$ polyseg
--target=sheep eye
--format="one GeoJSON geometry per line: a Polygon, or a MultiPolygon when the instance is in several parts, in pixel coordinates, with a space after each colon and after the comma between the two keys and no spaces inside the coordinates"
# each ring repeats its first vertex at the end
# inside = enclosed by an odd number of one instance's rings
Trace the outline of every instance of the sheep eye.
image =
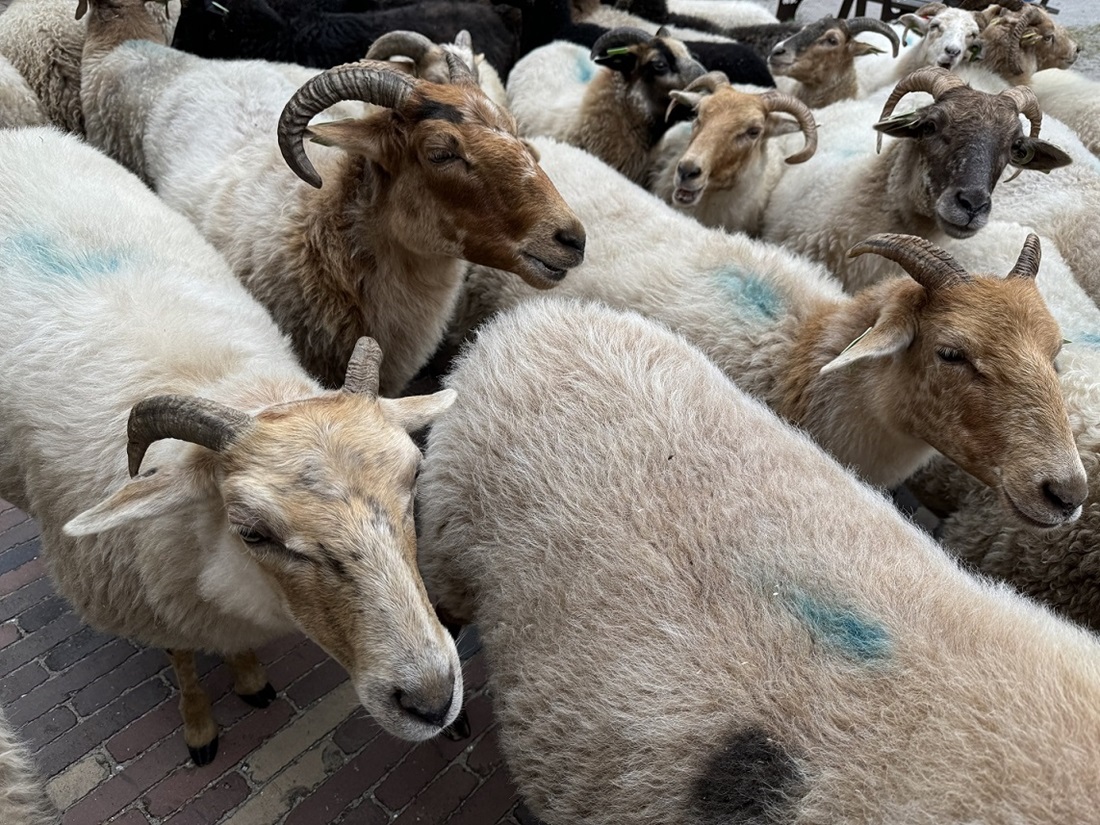
{"type": "Polygon", "coordinates": [[[940,360],[946,363],[956,364],[965,363],[966,359],[965,355],[959,350],[950,348],[937,348],[936,353],[940,360]]]}
{"type": "Polygon", "coordinates": [[[247,544],[259,544],[270,541],[270,537],[262,532],[252,528],[242,526],[238,526],[236,529],[242,540],[247,544]]]}
{"type": "Polygon", "coordinates": [[[428,159],[434,164],[441,165],[458,159],[459,156],[454,151],[438,149],[428,152],[428,159]]]}
{"type": "Polygon", "coordinates": [[[830,36],[827,40],[828,45],[835,46],[839,43],[838,39],[834,36],[830,36]]]}
{"type": "Polygon", "coordinates": [[[745,132],[746,136],[752,139],[759,138],[762,133],[762,129],[758,127],[752,127],[745,132]]]}
{"type": "Polygon", "coordinates": [[[663,74],[668,73],[669,67],[666,61],[662,60],[656,60],[651,63],[652,70],[658,74],[663,74]]]}
{"type": "Polygon", "coordinates": [[[932,30],[937,30],[941,28],[940,24],[938,22],[934,21],[929,24],[929,29],[932,30]]]}

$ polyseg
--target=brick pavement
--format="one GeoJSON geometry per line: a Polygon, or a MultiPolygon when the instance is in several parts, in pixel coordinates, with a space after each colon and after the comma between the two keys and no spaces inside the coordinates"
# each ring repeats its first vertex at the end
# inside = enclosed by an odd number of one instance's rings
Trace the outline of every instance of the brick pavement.
{"type": "Polygon", "coordinates": [[[192,768],[182,739],[174,679],[163,651],[136,647],[127,641],[99,634],[84,625],[53,591],[39,559],[38,526],[17,508],[0,500],[0,703],[31,750],[52,799],[63,813],[62,825],[217,825],[322,825],[326,823],[419,825],[538,825],[523,809],[500,762],[483,661],[475,643],[463,645],[471,738],[458,743],[441,738],[416,745],[391,738],[359,708],[343,670],[305,637],[288,637],[258,652],[280,697],[266,709],[252,709],[232,693],[229,670],[215,658],[201,657],[199,670],[221,728],[219,753],[211,766],[192,768]]]}

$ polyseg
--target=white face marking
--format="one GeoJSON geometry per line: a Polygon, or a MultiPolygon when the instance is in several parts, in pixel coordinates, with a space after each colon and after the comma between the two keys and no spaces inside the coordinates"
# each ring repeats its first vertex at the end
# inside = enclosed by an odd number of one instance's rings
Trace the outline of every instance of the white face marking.
{"type": "Polygon", "coordinates": [[[226,536],[225,540],[219,543],[209,558],[199,578],[199,589],[202,596],[218,605],[225,612],[274,631],[291,631],[296,627],[292,619],[284,609],[281,597],[268,583],[266,577],[259,567],[242,548],[234,547],[239,541],[231,536],[226,536]]]}

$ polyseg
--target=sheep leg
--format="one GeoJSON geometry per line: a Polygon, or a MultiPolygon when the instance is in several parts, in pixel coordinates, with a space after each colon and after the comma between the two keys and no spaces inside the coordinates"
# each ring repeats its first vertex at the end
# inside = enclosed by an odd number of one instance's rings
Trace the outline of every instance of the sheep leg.
{"type": "Polygon", "coordinates": [[[172,650],[168,653],[180,687],[180,711],[183,722],[184,739],[192,759],[197,766],[209,764],[215,757],[218,747],[218,728],[213,718],[209,698],[200,683],[195,665],[194,650],[172,650]]]}
{"type": "Polygon", "coordinates": [[[267,708],[276,697],[276,691],[267,679],[266,672],[253,651],[249,650],[242,653],[228,656],[224,659],[234,675],[234,692],[246,703],[257,708],[267,708]]]}

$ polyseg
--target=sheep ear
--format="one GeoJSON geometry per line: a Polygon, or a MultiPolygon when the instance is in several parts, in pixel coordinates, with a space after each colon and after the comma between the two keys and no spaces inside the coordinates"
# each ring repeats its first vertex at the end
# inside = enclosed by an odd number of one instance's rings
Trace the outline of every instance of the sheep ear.
{"type": "Polygon", "coordinates": [[[790,117],[786,117],[772,113],[767,117],[765,127],[765,132],[767,137],[775,137],[793,133],[800,132],[801,128],[798,122],[790,117]]]}
{"type": "Polygon", "coordinates": [[[379,402],[387,420],[409,432],[414,432],[431,423],[454,403],[457,397],[456,390],[446,389],[429,395],[408,397],[396,399],[379,398],[379,402]]]}
{"type": "Polygon", "coordinates": [[[308,127],[306,136],[313,142],[323,146],[343,148],[349,148],[362,142],[365,136],[365,131],[360,120],[351,118],[315,124],[308,127]]]}
{"type": "Polygon", "coordinates": [[[624,47],[619,49],[612,49],[610,53],[593,58],[595,63],[626,75],[632,74],[636,69],[638,58],[634,52],[624,47]]]}
{"type": "Polygon", "coordinates": [[[906,29],[906,33],[910,30],[915,31],[923,36],[927,34],[929,20],[913,13],[907,13],[898,18],[898,22],[906,29]]]}
{"type": "Polygon", "coordinates": [[[915,138],[919,136],[919,126],[923,120],[922,110],[897,114],[875,123],[872,128],[881,133],[896,138],[915,138]]]}
{"type": "Polygon", "coordinates": [[[155,517],[193,503],[201,498],[201,492],[172,469],[152,468],[131,479],[118,490],[100,503],[76,516],[64,525],[63,532],[71,537],[97,534],[132,522],[155,517]]]}
{"type": "MultiPolygon", "coordinates": [[[[1041,139],[1023,138],[1022,143],[1018,145],[1025,149],[1024,156],[1020,158],[1013,157],[1009,160],[1011,165],[1017,168],[1048,173],[1054,169],[1072,164],[1072,157],[1056,146],[1041,139]]],[[[1014,147],[1013,155],[1017,154],[1014,147]]]]}
{"type": "Polygon", "coordinates": [[[893,313],[885,312],[873,326],[869,328],[855,339],[831,361],[824,365],[819,371],[822,375],[845,367],[855,362],[869,358],[879,358],[901,352],[911,344],[915,336],[915,332],[911,324],[905,318],[893,313]]]}
{"type": "Polygon", "coordinates": [[[852,40],[849,44],[849,51],[855,57],[870,54],[882,54],[886,51],[871,44],[858,40],[852,40]]]}

